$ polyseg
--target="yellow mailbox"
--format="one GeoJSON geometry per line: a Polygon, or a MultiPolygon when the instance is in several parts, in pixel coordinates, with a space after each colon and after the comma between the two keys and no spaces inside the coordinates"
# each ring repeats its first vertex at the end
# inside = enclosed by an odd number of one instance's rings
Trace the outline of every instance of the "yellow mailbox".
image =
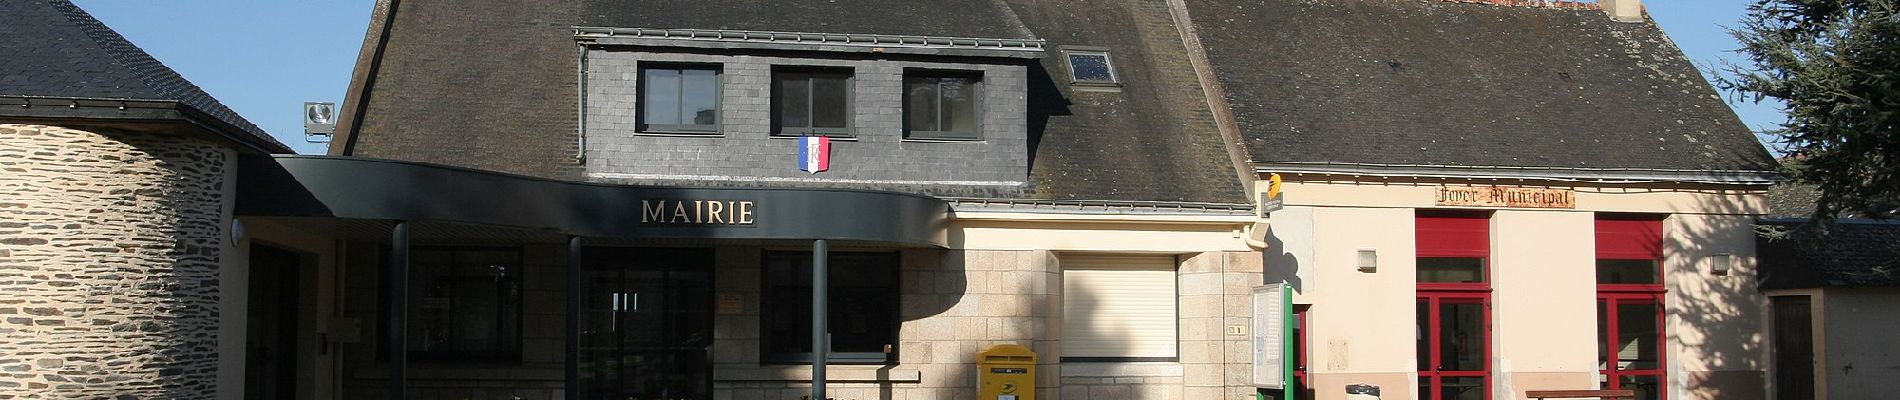
{"type": "Polygon", "coordinates": [[[1034,400],[1036,380],[1036,353],[1020,345],[1005,344],[992,346],[977,353],[979,381],[977,400],[1034,400]]]}

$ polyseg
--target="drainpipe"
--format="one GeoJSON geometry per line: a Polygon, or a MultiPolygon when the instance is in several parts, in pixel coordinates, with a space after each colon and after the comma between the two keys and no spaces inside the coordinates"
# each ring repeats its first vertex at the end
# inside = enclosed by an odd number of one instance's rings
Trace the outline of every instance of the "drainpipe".
{"type": "Polygon", "coordinates": [[[587,62],[587,47],[583,42],[577,45],[578,50],[577,77],[576,140],[577,146],[573,161],[576,166],[585,164],[586,128],[586,77],[585,73],[587,62]]]}

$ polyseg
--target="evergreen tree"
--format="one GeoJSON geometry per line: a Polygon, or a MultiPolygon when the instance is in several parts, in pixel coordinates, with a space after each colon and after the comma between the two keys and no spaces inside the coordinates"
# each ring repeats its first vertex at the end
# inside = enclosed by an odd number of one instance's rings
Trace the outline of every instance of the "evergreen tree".
{"type": "Polygon", "coordinates": [[[1755,101],[1772,98],[1785,104],[1788,118],[1774,133],[1776,145],[1785,155],[1787,170],[1797,183],[1813,185],[1820,193],[1813,215],[1824,224],[1840,216],[1894,217],[1900,198],[1900,111],[1900,11],[1900,0],[1759,0],[1751,6],[1741,28],[1732,31],[1752,65],[1728,67],[1731,76],[1720,81],[1722,88],[1755,101]]]}

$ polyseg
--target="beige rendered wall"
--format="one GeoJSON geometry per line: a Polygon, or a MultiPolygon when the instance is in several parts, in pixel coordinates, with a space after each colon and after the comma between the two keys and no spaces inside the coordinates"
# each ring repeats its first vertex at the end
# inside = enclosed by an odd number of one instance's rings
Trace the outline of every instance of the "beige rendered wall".
{"type": "Polygon", "coordinates": [[[1309,304],[1307,328],[1309,357],[1308,370],[1312,388],[1321,399],[1342,399],[1345,384],[1365,383],[1381,386],[1384,399],[1411,399],[1416,388],[1415,331],[1414,210],[1407,208],[1317,207],[1312,208],[1314,290],[1296,294],[1295,303],[1309,304]],[[1367,273],[1356,270],[1356,251],[1363,249],[1377,250],[1379,259],[1377,272],[1367,273]]]}
{"type": "Polygon", "coordinates": [[[1900,288],[1828,288],[1824,297],[1817,297],[1815,301],[1823,301],[1824,310],[1816,315],[1827,328],[1815,331],[1823,343],[1815,350],[1826,354],[1817,356],[1817,369],[1823,369],[1825,392],[1830,398],[1847,399],[1870,399],[1893,397],[1900,390],[1900,353],[1900,318],[1895,318],[1895,310],[1900,310],[1900,288]]]}
{"type": "Polygon", "coordinates": [[[1665,283],[1669,291],[1665,299],[1669,337],[1668,346],[1669,382],[1672,399],[1758,399],[1766,397],[1767,343],[1766,299],[1755,287],[1754,236],[1752,215],[1671,215],[1664,225],[1665,283]],[[1733,256],[1733,268],[1727,276],[1711,273],[1712,255],[1729,254],[1733,256]]]}
{"type": "Polygon", "coordinates": [[[1492,264],[1491,277],[1493,292],[1494,387],[1496,393],[1518,395],[1527,390],[1553,390],[1595,388],[1596,355],[1594,212],[1499,210],[1492,217],[1492,264]]]}

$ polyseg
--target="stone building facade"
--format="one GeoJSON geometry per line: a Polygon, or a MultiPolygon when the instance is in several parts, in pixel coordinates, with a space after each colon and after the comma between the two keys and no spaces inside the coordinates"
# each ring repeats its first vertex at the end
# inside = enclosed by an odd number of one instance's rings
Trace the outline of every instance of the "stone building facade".
{"type": "Polygon", "coordinates": [[[78,398],[112,397],[210,399],[219,393],[221,315],[227,315],[220,273],[231,263],[229,241],[235,152],[211,141],[109,128],[80,129],[43,125],[2,124],[0,132],[0,240],[0,281],[6,282],[0,346],[8,361],[0,367],[0,388],[23,397],[78,398]]]}

